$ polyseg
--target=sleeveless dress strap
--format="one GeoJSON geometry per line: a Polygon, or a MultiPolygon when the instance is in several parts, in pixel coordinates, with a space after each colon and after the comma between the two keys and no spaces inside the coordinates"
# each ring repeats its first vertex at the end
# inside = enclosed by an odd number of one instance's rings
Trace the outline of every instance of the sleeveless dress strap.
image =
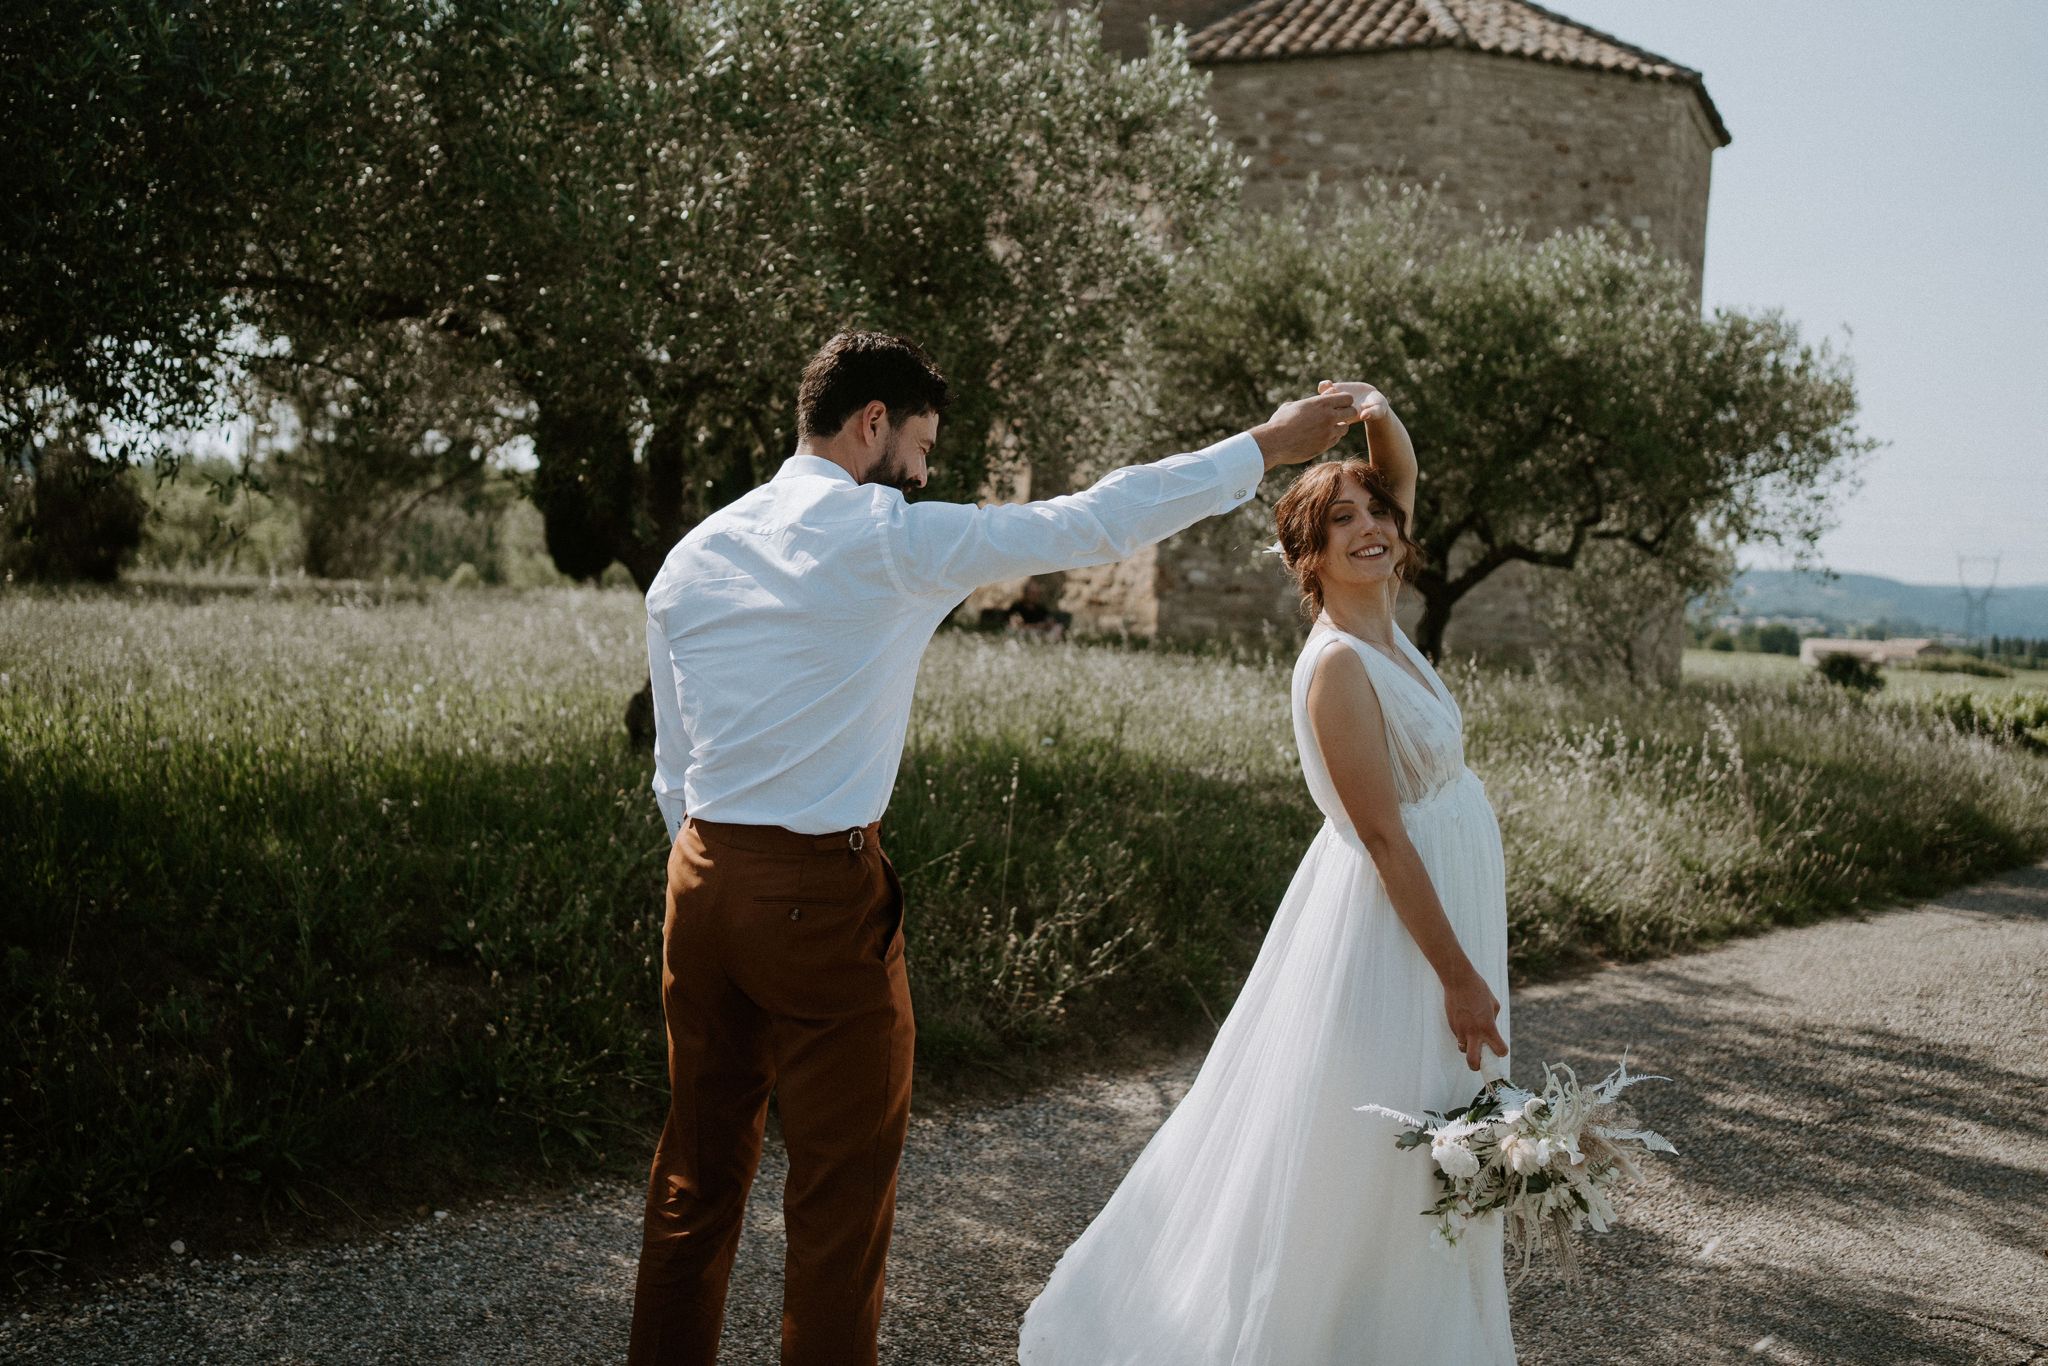
{"type": "MultiPolygon", "coordinates": [[[[1380,653],[1370,645],[1325,623],[1317,623],[1332,641],[1340,641],[1360,658],[1380,706],[1384,731],[1393,765],[1396,789],[1403,804],[1417,800],[1428,786],[1429,761],[1426,719],[1418,713],[1419,703],[1400,686],[1380,683],[1372,657],[1380,653]]],[[[1426,684],[1405,676],[1401,682],[1430,694],[1430,705],[1441,705],[1441,700],[1426,684]]],[[[1401,671],[1394,661],[1381,655],[1377,662],[1380,667],[1401,671]]],[[[1319,664],[1327,643],[1314,649],[1313,662],[1319,664]]],[[[1328,781],[1317,755],[1318,772],[1328,781]]],[[[1312,677],[1313,667],[1303,673],[1312,677]]]]}

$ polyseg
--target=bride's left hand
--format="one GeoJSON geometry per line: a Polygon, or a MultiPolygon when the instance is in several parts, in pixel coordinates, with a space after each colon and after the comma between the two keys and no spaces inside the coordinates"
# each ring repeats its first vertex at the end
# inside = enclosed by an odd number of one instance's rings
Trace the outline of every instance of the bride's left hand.
{"type": "Polygon", "coordinates": [[[1377,388],[1367,383],[1355,381],[1337,382],[1324,380],[1319,382],[1318,393],[1341,392],[1350,397],[1361,421],[1374,421],[1383,419],[1391,415],[1391,404],[1377,388]]]}

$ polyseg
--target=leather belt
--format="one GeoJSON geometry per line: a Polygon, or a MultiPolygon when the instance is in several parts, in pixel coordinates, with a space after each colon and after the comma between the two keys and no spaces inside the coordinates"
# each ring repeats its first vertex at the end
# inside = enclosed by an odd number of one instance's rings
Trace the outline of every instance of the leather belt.
{"type": "Polygon", "coordinates": [[[843,851],[859,853],[870,847],[878,847],[880,821],[844,830],[819,834],[796,832],[780,826],[721,822],[689,817],[686,823],[698,829],[707,839],[750,851],[772,853],[801,853],[843,851]]]}

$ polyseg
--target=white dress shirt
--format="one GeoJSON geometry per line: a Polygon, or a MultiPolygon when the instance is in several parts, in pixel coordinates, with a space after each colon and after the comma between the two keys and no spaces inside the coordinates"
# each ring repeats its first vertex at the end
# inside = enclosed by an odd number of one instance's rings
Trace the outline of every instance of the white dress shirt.
{"type": "Polygon", "coordinates": [[[647,641],[656,726],[654,791],[673,840],[687,812],[711,821],[775,825],[814,835],[863,826],[882,817],[897,776],[920,659],[936,628],[972,590],[991,581],[1117,561],[1203,518],[1230,510],[1250,498],[1265,470],[1253,436],[1243,433],[1199,451],[1116,470],[1085,491],[1022,504],[908,503],[896,488],[858,483],[835,463],[816,456],[792,455],[773,478],[702,521],[673,547],[647,593],[647,641]]]}

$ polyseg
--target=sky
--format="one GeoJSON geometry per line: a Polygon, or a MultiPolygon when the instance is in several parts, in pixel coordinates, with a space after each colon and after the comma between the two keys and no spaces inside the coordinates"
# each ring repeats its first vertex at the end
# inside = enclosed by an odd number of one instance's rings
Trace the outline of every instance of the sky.
{"type": "MultiPolygon", "coordinates": [[[[1956,584],[1958,555],[2000,555],[1999,584],[2048,584],[2048,227],[2048,0],[1549,0],[1548,7],[1699,71],[1734,140],[1713,159],[1703,286],[1705,307],[1782,308],[1810,340],[1830,337],[1853,358],[1865,432],[1888,444],[1864,462],[1862,489],[1839,503],[1837,526],[1818,547],[1827,567],[1921,583],[1956,584]]],[[[1745,565],[1778,568],[1786,557],[1749,551],[1745,565]]]]}

